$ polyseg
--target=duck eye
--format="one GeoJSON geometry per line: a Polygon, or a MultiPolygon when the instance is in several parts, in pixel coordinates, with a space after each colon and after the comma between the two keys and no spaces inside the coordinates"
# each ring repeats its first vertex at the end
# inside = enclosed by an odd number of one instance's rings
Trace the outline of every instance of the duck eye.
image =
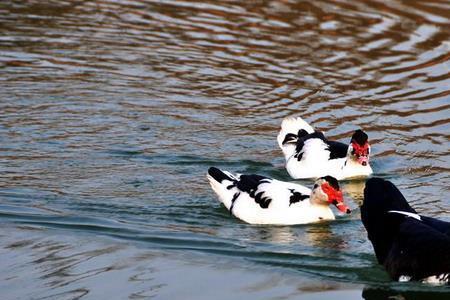
{"type": "Polygon", "coordinates": [[[318,188],[318,184],[314,184],[314,188],[313,186],[314,189],[318,188]]]}

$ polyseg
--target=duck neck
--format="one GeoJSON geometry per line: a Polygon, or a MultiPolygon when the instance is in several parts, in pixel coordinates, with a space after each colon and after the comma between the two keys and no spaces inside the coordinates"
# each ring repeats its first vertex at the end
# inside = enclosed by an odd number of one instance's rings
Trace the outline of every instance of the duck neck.
{"type": "Polygon", "coordinates": [[[334,215],[332,211],[329,206],[329,204],[314,193],[312,193],[310,199],[310,203],[315,212],[320,219],[334,219],[334,215]]]}
{"type": "Polygon", "coordinates": [[[370,171],[370,167],[368,163],[366,166],[364,166],[351,157],[349,156],[347,156],[343,166],[342,169],[345,172],[351,173],[356,171],[359,173],[363,173],[368,172],[369,169],[370,171]]]}
{"type": "Polygon", "coordinates": [[[347,156],[344,163],[343,168],[343,169],[350,168],[354,168],[359,166],[359,165],[354,159],[353,160],[351,156],[347,156]]]}

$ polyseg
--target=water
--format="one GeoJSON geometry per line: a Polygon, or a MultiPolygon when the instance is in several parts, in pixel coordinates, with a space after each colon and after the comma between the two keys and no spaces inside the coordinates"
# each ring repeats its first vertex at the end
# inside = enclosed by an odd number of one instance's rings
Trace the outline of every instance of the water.
{"type": "MultiPolygon", "coordinates": [[[[376,175],[392,180],[419,212],[450,221],[449,189],[450,37],[449,2],[441,1],[414,2],[338,1],[299,2],[295,1],[29,1],[1,1],[0,6],[0,223],[1,291],[3,299],[18,299],[180,298],[260,298],[319,299],[335,297],[377,299],[400,294],[406,298],[448,298],[449,289],[391,282],[381,267],[377,265],[357,210],[350,216],[341,217],[335,222],[301,226],[251,226],[232,218],[217,202],[204,177],[209,166],[289,180],[276,138],[282,118],[299,114],[332,138],[347,142],[353,129],[361,127],[368,131],[373,151],[372,164],[376,175]]],[[[351,208],[359,207],[363,182],[345,182],[345,196],[351,208]]]]}

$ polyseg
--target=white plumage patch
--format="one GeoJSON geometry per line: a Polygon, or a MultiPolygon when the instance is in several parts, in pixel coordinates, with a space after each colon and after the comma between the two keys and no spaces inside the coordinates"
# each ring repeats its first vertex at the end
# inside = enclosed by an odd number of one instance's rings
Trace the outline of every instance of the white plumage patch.
{"type": "Polygon", "coordinates": [[[423,283],[433,284],[437,285],[441,285],[446,284],[450,282],[450,273],[443,273],[443,274],[432,276],[426,278],[420,281],[423,283]]]}
{"type": "Polygon", "coordinates": [[[316,138],[313,138],[305,141],[302,151],[298,154],[302,156],[300,160],[294,155],[287,159],[286,168],[291,177],[296,178],[317,178],[325,175],[324,174],[333,176],[336,175],[327,171],[329,162],[329,152],[325,150],[327,149],[327,145],[320,139],[316,138]]]}
{"type": "MultiPolygon", "coordinates": [[[[430,284],[435,285],[443,285],[449,283],[450,277],[450,273],[443,273],[443,274],[431,276],[425,278],[419,281],[422,283],[430,284]]],[[[407,282],[411,281],[412,277],[407,275],[400,275],[398,281],[401,282],[407,282]]]]}
{"type": "Polygon", "coordinates": [[[422,221],[420,216],[417,214],[409,212],[400,211],[390,210],[392,211],[388,211],[388,213],[396,213],[408,216],[409,217],[411,217],[417,220],[422,221]]]}
{"type": "Polygon", "coordinates": [[[411,276],[405,275],[400,275],[398,281],[401,282],[409,282],[411,280],[411,276]]]}

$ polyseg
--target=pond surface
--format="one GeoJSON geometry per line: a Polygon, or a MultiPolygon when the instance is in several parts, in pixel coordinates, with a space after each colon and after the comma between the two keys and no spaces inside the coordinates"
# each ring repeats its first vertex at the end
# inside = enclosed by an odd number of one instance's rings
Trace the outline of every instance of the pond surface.
{"type": "Polygon", "coordinates": [[[354,298],[381,299],[400,294],[405,298],[448,298],[449,289],[419,285],[391,283],[382,268],[378,266],[360,220],[358,207],[364,182],[344,182],[345,196],[354,213],[331,222],[301,226],[251,226],[231,217],[216,199],[205,178],[208,166],[290,180],[276,138],[282,118],[298,114],[332,138],[346,143],[354,129],[362,127],[368,133],[372,146],[374,174],[394,181],[418,212],[450,221],[449,183],[450,155],[450,3],[446,1],[278,1],[48,1],[4,1],[0,2],[0,254],[2,299],[196,298],[295,299],[354,298]]]}

